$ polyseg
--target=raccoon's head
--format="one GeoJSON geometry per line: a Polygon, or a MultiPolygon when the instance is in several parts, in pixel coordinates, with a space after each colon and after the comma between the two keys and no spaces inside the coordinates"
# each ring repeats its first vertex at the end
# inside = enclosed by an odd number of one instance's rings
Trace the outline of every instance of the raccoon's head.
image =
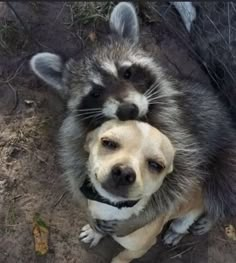
{"type": "Polygon", "coordinates": [[[61,92],[68,100],[68,108],[77,115],[80,120],[89,123],[93,120],[99,125],[105,120],[115,118],[122,120],[143,119],[157,99],[162,96],[161,88],[163,85],[163,74],[161,69],[151,56],[144,51],[139,44],[139,28],[137,15],[132,4],[124,2],[121,2],[114,8],[109,21],[111,33],[106,41],[102,43],[98,43],[96,48],[82,55],[79,60],[71,59],[64,63],[61,57],[55,54],[47,53],[40,53],[35,55],[31,60],[31,67],[36,74],[46,82],[61,92]]]}

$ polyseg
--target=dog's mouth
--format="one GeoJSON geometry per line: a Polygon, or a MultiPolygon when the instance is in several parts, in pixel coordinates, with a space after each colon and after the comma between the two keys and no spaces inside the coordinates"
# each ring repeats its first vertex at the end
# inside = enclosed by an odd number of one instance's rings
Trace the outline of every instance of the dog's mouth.
{"type": "Polygon", "coordinates": [[[115,202],[112,202],[108,199],[100,195],[94,187],[88,178],[86,178],[83,184],[80,189],[81,191],[87,199],[92,200],[112,206],[116,207],[120,209],[125,207],[129,208],[132,207],[137,204],[139,200],[131,200],[115,202]]]}

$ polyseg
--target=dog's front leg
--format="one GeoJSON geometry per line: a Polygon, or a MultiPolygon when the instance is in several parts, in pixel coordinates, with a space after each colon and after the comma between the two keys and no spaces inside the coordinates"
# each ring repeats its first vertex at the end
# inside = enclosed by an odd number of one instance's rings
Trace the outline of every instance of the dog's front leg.
{"type": "Polygon", "coordinates": [[[190,228],[189,230],[190,232],[191,233],[195,235],[203,235],[207,233],[207,232],[211,230],[211,228],[215,225],[216,221],[211,218],[206,214],[203,214],[200,218],[196,220],[190,228]]]}
{"type": "Polygon", "coordinates": [[[147,244],[146,245],[144,248],[137,250],[130,250],[126,249],[121,252],[115,257],[112,259],[111,263],[128,263],[135,259],[142,257],[156,242],[156,238],[155,237],[152,241],[147,244]]]}
{"type": "Polygon", "coordinates": [[[79,237],[81,241],[85,243],[90,244],[90,247],[92,247],[96,246],[103,237],[103,234],[100,233],[93,229],[90,225],[91,224],[86,224],[82,229],[79,237]]]}
{"type": "Polygon", "coordinates": [[[126,236],[122,237],[119,237],[113,234],[113,237],[122,247],[126,248],[115,257],[113,259],[110,263],[128,263],[135,259],[142,257],[156,242],[156,238],[162,230],[164,225],[167,221],[169,217],[168,215],[164,215],[157,218],[150,223],[143,227],[126,236]]]}

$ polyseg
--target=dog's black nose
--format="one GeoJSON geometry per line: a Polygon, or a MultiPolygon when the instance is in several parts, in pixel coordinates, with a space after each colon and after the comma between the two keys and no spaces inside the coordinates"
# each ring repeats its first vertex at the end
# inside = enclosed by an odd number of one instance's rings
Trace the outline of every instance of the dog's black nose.
{"type": "Polygon", "coordinates": [[[118,118],[122,121],[131,120],[137,119],[139,112],[138,108],[135,104],[129,103],[122,103],[118,108],[117,113],[116,113],[118,118]]]}
{"type": "Polygon", "coordinates": [[[123,166],[115,166],[112,168],[111,175],[113,180],[117,186],[120,185],[120,186],[125,185],[130,185],[134,183],[136,178],[136,176],[135,172],[132,168],[123,166]]]}

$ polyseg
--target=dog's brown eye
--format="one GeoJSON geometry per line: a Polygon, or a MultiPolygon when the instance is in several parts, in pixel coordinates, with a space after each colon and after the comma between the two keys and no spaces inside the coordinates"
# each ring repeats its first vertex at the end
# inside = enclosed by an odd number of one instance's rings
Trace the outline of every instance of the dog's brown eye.
{"type": "Polygon", "coordinates": [[[111,150],[114,150],[118,148],[119,146],[119,144],[118,143],[113,141],[106,138],[102,138],[102,146],[111,150]]]}
{"type": "Polygon", "coordinates": [[[123,74],[123,78],[127,80],[131,78],[132,74],[132,72],[131,68],[126,68],[128,69],[125,69],[123,74]]]}
{"type": "Polygon", "coordinates": [[[162,165],[157,162],[153,160],[149,159],[148,162],[148,166],[150,170],[156,172],[160,172],[164,169],[163,165],[162,165]]]}

